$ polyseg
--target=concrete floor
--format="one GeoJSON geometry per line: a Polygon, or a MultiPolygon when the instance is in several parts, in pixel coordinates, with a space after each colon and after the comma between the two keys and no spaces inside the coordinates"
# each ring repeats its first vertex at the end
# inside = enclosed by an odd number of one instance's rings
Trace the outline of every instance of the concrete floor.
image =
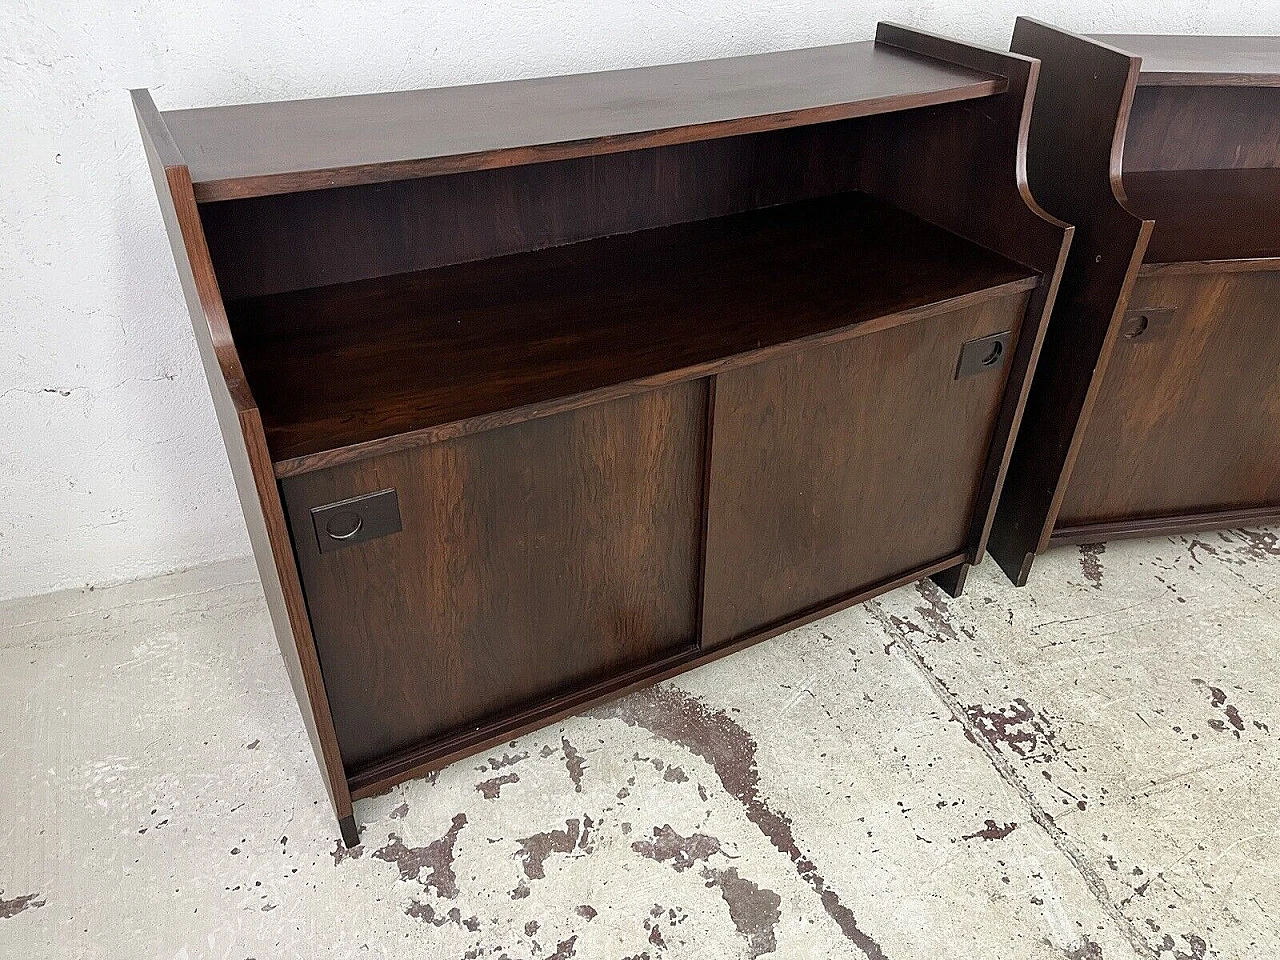
{"type": "Polygon", "coordinates": [[[908,588],[496,750],[357,806],[365,844],[351,853],[341,848],[270,633],[258,586],[248,564],[229,564],[108,590],[76,592],[0,607],[0,957],[177,960],[268,958],[757,958],[1067,958],[1071,960],[1275,958],[1280,947],[1280,651],[1280,542],[1275,531],[1245,531],[1056,550],[1041,559],[1029,589],[1013,590],[989,561],[971,574],[967,596],[954,602],[927,584],[908,588]]]}

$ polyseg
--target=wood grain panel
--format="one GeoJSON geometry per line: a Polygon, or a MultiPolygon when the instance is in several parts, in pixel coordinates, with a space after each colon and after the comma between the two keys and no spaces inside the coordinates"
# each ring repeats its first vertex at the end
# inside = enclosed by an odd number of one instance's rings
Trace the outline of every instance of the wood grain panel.
{"type": "Polygon", "coordinates": [[[1046,546],[1096,395],[1152,226],[1127,210],[1120,173],[1125,129],[1138,75],[1138,61],[1127,53],[1027,18],[1017,19],[1012,48],[1041,61],[1040,75],[1028,140],[1027,175],[1032,190],[1051,212],[1075,225],[1075,234],[1014,451],[987,549],[1014,583],[1025,583],[1034,556],[1046,546]]]}
{"type": "Polygon", "coordinates": [[[1129,308],[1174,307],[1178,310],[1167,331],[1155,339],[1119,340],[1107,370],[1088,433],[1082,446],[1058,522],[1064,528],[1134,518],[1280,505],[1280,337],[1276,337],[1277,304],[1280,300],[1280,272],[1223,274],[1173,274],[1142,278],[1134,291],[1129,308]]]}
{"type": "Polygon", "coordinates": [[[484,723],[540,701],[690,647],[695,638],[707,383],[693,381],[626,399],[293,478],[283,486],[339,741],[349,773],[405,748],[484,723]],[[316,549],[308,508],[385,488],[397,489],[404,531],[323,555],[316,549]]]}
{"type": "Polygon", "coordinates": [[[819,347],[718,376],[715,393],[702,644],[713,648],[939,558],[964,552],[1008,368],[957,380],[954,376],[962,342],[1019,326],[1029,298],[1025,293],[840,344],[819,347]]]}
{"type": "Polygon", "coordinates": [[[991,95],[1005,90],[1006,80],[952,63],[869,42],[650,67],[436,89],[174,111],[164,114],[192,171],[200,202],[545,162],[824,122],[991,95]]]}
{"type": "Polygon", "coordinates": [[[206,204],[201,211],[222,290],[228,301],[432,268],[720,216],[856,189],[860,121],[854,120],[540,164],[206,204]]]}
{"type": "Polygon", "coordinates": [[[1280,167],[1280,88],[1140,87],[1136,92],[1124,150],[1124,171],[1175,170],[1188,171],[1280,167]]]}

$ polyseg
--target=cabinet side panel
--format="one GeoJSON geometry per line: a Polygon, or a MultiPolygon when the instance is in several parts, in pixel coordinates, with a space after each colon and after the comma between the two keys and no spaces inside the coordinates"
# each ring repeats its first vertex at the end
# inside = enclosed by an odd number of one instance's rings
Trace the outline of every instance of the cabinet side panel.
{"type": "Polygon", "coordinates": [[[1280,300],[1280,272],[1169,275],[1139,279],[1130,302],[1131,310],[1173,308],[1172,317],[1136,337],[1118,337],[1063,504],[1060,525],[1072,527],[1124,519],[1167,516],[1280,505],[1280,339],[1276,335],[1276,305],[1280,300]]]}
{"type": "Polygon", "coordinates": [[[1027,130],[1038,79],[1039,64],[1019,54],[992,50],[893,25],[880,24],[876,41],[1008,78],[1008,91],[993,97],[877,116],[865,121],[862,179],[864,188],[936,224],[1039,271],[1054,286],[1071,230],[1038,206],[1026,183],[1027,130]]]}
{"type": "Polygon", "coordinates": [[[277,640],[331,802],[339,819],[351,816],[352,804],[330,715],[260,417],[243,378],[204,241],[189,175],[166,136],[161,119],[146,91],[134,91],[134,101],[153,179],[218,421],[277,640]]]}
{"type": "Polygon", "coordinates": [[[1008,91],[989,98],[870,118],[864,137],[863,187],[936,224],[1041,272],[1044,279],[1030,301],[990,447],[968,547],[970,562],[980,562],[987,547],[1044,340],[1074,230],[1038,204],[1027,184],[1027,141],[1041,64],[1021,54],[992,50],[882,23],[876,40],[1007,78],[1008,91]]]}
{"type": "Polygon", "coordinates": [[[987,549],[1015,583],[1025,582],[1032,559],[1047,543],[1123,312],[1152,227],[1125,209],[1120,181],[1121,150],[1138,73],[1137,59],[1086,38],[1020,17],[1013,38],[1013,49],[1042,61],[1030,127],[1027,164],[1030,188],[1047,209],[1075,226],[1075,233],[1011,460],[987,549]]]}
{"type": "Polygon", "coordinates": [[[1009,366],[956,379],[962,343],[1002,331],[1017,332],[1029,297],[1024,293],[833,345],[816,347],[780,359],[728,372],[716,378],[702,645],[712,648],[966,549],[980,484],[1009,366]]]}
{"type": "Polygon", "coordinates": [[[701,527],[707,382],[703,380],[287,479],[284,490],[338,734],[350,770],[355,771],[401,750],[467,730],[693,646],[695,634],[701,527]],[[401,531],[321,553],[310,510],[318,506],[387,489],[397,491],[401,531]]]}

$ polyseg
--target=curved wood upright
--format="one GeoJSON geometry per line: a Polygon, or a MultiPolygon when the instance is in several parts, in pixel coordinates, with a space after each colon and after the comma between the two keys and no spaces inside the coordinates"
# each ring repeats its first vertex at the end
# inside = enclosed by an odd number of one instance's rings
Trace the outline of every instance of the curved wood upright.
{"type": "Polygon", "coordinates": [[[345,840],[357,842],[352,802],[324,687],[321,671],[261,417],[236,350],[209,251],[189,170],[148,90],[133,90],[131,94],[150,169],[224,443],[277,640],[326,789],[345,840]]]}
{"type": "Polygon", "coordinates": [[[1077,225],[1077,234],[988,548],[1015,583],[1024,583],[1034,557],[1050,545],[1223,527],[1280,518],[1280,336],[1275,336],[1274,307],[1280,277],[1280,38],[1082,37],[1024,18],[1017,21],[1012,48],[1044,62],[1028,152],[1031,189],[1050,211],[1077,225]]]}
{"type": "Polygon", "coordinates": [[[347,843],[359,840],[351,803],[522,733],[925,576],[956,594],[984,545],[1073,231],[1034,203],[1024,177],[1027,121],[1038,63],[883,24],[873,42],[707,62],[439,90],[157,113],[145,91],[134,94],[158,192],[282,651],[347,843]]]}

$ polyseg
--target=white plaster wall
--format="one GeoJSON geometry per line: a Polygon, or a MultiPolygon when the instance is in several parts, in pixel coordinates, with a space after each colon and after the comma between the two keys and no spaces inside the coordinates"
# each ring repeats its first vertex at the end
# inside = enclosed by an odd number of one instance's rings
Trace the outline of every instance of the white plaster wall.
{"type": "Polygon", "coordinates": [[[580,2],[461,0],[288,3],[4,0],[0,31],[0,600],[68,587],[133,579],[247,553],[248,546],[125,89],[150,86],[161,109],[473,82],[731,55],[870,38],[878,19],[890,19],[994,45],[1007,45],[1015,15],[1029,14],[1081,31],[1280,33],[1280,5],[1274,0],[998,0],[783,0],[739,5],[720,0],[653,0],[580,2]]]}

